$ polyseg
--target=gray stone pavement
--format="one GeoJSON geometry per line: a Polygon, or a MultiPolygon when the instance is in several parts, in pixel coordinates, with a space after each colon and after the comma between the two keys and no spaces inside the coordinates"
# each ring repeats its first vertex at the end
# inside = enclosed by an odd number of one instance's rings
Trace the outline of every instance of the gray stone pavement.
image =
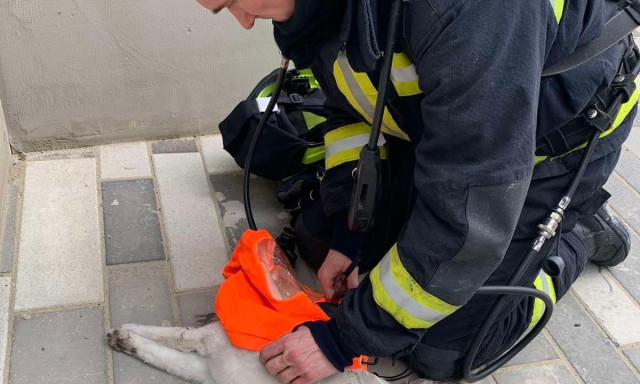
{"type": "MultiPolygon", "coordinates": [[[[181,383],[181,381],[107,348],[103,337],[104,331],[130,321],[158,325],[194,325],[197,315],[210,313],[221,278],[220,272],[237,240],[247,225],[242,206],[240,170],[223,150],[219,134],[195,138],[121,144],[75,150],[28,154],[25,161],[14,159],[6,218],[2,226],[0,265],[0,384],[88,383],[129,384],[181,383]]],[[[606,186],[612,192],[611,209],[630,226],[634,240],[632,255],[619,267],[612,269],[589,267],[568,295],[561,300],[546,331],[510,363],[483,382],[492,384],[543,383],[582,383],[589,384],[640,383],[640,127],[635,129],[625,146],[618,168],[606,186]]],[[[254,178],[252,191],[258,224],[276,234],[288,218],[273,197],[274,183],[254,178]]],[[[311,286],[317,286],[311,271],[299,262],[298,275],[311,286]]],[[[386,360],[383,372],[393,374],[405,369],[386,360]]]]}

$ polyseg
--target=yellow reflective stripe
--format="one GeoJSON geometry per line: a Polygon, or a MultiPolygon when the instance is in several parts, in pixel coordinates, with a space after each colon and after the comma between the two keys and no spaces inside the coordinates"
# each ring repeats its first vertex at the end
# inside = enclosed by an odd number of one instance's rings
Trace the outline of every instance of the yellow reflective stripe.
{"type": "Polygon", "coordinates": [[[404,68],[415,65],[412,62],[409,58],[404,52],[400,52],[402,53],[394,53],[394,55],[392,63],[392,68],[404,68]]]}
{"type": "Polygon", "coordinates": [[[447,303],[434,296],[426,291],[418,284],[404,267],[400,259],[397,249],[397,245],[394,245],[390,251],[390,268],[391,272],[399,286],[412,298],[421,305],[429,308],[445,315],[449,315],[456,311],[459,307],[447,303]]]}
{"type": "Polygon", "coordinates": [[[309,164],[322,160],[325,156],[325,146],[320,146],[316,147],[313,147],[307,148],[303,156],[302,163],[306,165],[309,164]]]}
{"type": "Polygon", "coordinates": [[[394,88],[395,88],[398,95],[402,97],[412,96],[417,95],[422,93],[419,87],[417,79],[416,81],[399,82],[393,81],[394,88]]]}
{"type": "Polygon", "coordinates": [[[558,24],[560,23],[563,14],[564,6],[564,0],[550,0],[553,8],[555,17],[558,24]]]}
{"type": "Polygon", "coordinates": [[[369,125],[365,123],[355,123],[338,128],[329,132],[325,134],[324,139],[326,145],[328,146],[337,141],[350,137],[363,134],[369,134],[371,129],[369,125]]]}
{"type": "Polygon", "coordinates": [[[418,77],[415,66],[407,56],[405,53],[395,53],[393,59],[391,73],[391,80],[399,96],[403,97],[416,95],[421,93],[418,83],[418,77]]]}
{"type": "MultiPolygon", "coordinates": [[[[636,88],[628,101],[621,105],[620,109],[617,114],[611,127],[600,135],[600,138],[603,138],[607,136],[617,129],[626,118],[630,112],[636,104],[638,100],[638,92],[636,88]]],[[[588,142],[586,142],[561,155],[555,157],[539,156],[534,156],[534,166],[548,159],[551,161],[557,159],[573,152],[581,149],[587,146],[588,142]]],[[[637,81],[636,84],[637,87],[637,81]]]]}
{"type": "Polygon", "coordinates": [[[449,304],[426,291],[418,284],[403,266],[395,244],[388,253],[376,267],[370,276],[374,298],[377,304],[391,315],[406,328],[427,328],[436,323],[457,310],[460,307],[449,304]]]}
{"type": "MultiPolygon", "coordinates": [[[[356,72],[349,66],[346,54],[342,51],[334,63],[334,75],[338,87],[341,92],[345,96],[352,107],[371,125],[375,107],[377,95],[377,91],[366,74],[356,72]]],[[[383,116],[382,132],[398,137],[405,140],[409,141],[408,135],[399,128],[386,107],[383,116]]]]}
{"type": "MultiPolygon", "coordinates": [[[[326,157],[325,162],[326,169],[329,169],[339,165],[347,162],[359,160],[359,156],[361,151],[364,144],[362,146],[354,148],[349,149],[326,157]]],[[[387,152],[386,147],[379,147],[381,160],[387,159],[387,152]]]]}
{"type": "Polygon", "coordinates": [[[408,313],[391,299],[384,289],[378,288],[377,290],[376,287],[381,287],[379,266],[376,266],[369,275],[373,288],[373,297],[376,304],[396,319],[401,324],[406,328],[411,329],[423,329],[430,328],[434,323],[422,320],[414,317],[408,313]]]}
{"type": "MultiPolygon", "coordinates": [[[[551,277],[542,270],[541,269],[533,283],[535,288],[548,294],[551,298],[553,303],[556,304],[556,295],[554,285],[551,277]]],[[[528,330],[532,329],[541,319],[545,309],[545,305],[543,301],[539,299],[534,300],[532,315],[528,328],[528,330]]]]}

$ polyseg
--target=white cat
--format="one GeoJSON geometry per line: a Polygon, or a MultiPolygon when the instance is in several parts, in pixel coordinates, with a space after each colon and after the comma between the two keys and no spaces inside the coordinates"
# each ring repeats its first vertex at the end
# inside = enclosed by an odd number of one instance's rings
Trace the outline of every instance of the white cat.
{"type": "MultiPolygon", "coordinates": [[[[151,365],[181,378],[207,384],[262,384],[277,383],[276,379],[267,373],[263,365],[259,362],[258,353],[237,348],[231,345],[222,326],[218,321],[199,328],[145,326],[137,324],[128,324],[107,333],[107,340],[112,349],[129,354],[151,365]]],[[[325,384],[384,384],[388,382],[367,371],[347,371],[337,374],[319,382],[325,384]]]]}

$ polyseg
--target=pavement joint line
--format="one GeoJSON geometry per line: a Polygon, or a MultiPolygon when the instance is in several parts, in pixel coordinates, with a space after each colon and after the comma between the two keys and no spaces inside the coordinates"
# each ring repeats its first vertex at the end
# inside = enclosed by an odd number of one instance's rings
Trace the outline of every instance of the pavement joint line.
{"type": "Polygon", "coordinates": [[[83,309],[94,309],[101,308],[105,303],[92,302],[94,303],[83,303],[68,305],[53,306],[44,308],[31,309],[27,310],[19,311],[13,311],[14,317],[19,317],[26,320],[33,316],[42,314],[76,310],[83,309]]]}
{"type": "Polygon", "coordinates": [[[115,264],[106,266],[107,271],[116,271],[120,270],[127,269],[133,266],[142,266],[140,267],[149,266],[162,265],[167,263],[167,260],[148,260],[144,261],[129,263],[115,264]]]}
{"type": "MultiPolygon", "coordinates": [[[[630,148],[625,144],[623,144],[622,148],[634,156],[639,160],[640,160],[640,154],[637,154],[630,148]]],[[[636,129],[640,129],[640,127],[636,127],[636,129]]]]}
{"type": "Polygon", "coordinates": [[[178,293],[174,293],[175,296],[178,297],[192,295],[196,294],[209,293],[213,291],[215,291],[219,289],[220,285],[217,285],[217,286],[205,288],[200,288],[192,289],[184,291],[178,293]]]}
{"type": "Polygon", "coordinates": [[[499,368],[495,373],[507,373],[511,372],[524,370],[530,368],[544,366],[548,366],[553,365],[559,363],[563,359],[557,358],[558,359],[546,360],[540,361],[522,364],[499,368]]]}
{"type": "MultiPolygon", "coordinates": [[[[96,146],[94,150],[96,165],[96,178],[98,210],[100,242],[102,261],[103,287],[104,295],[104,303],[102,308],[103,316],[103,329],[105,334],[110,328],[109,284],[106,254],[106,240],[104,234],[104,214],[102,196],[100,152],[100,147],[96,146]]],[[[113,360],[111,348],[106,347],[105,352],[106,376],[108,384],[114,384],[113,360]]]]}
{"type": "Polygon", "coordinates": [[[147,180],[152,180],[152,178],[150,177],[122,177],[120,178],[112,178],[99,181],[102,183],[106,183],[114,181],[128,181],[147,180]]]}
{"type": "MultiPolygon", "coordinates": [[[[217,198],[215,189],[212,182],[211,177],[212,175],[207,172],[206,162],[203,153],[200,149],[198,152],[205,171],[207,182],[212,199],[214,207],[217,217],[220,230],[222,234],[222,238],[224,242],[226,253],[227,261],[228,261],[233,251],[230,244],[231,244],[226,232],[226,229],[220,208],[220,204],[217,198]]],[[[198,142],[197,146],[199,146],[199,139],[198,142]]],[[[221,174],[227,174],[226,172],[221,174]]]]}
{"type": "Polygon", "coordinates": [[[572,287],[569,292],[569,293],[578,303],[585,311],[586,315],[591,321],[595,326],[597,330],[605,336],[608,343],[612,346],[616,353],[621,359],[625,365],[627,365],[634,375],[640,380],[640,373],[630,361],[623,352],[620,348],[609,336],[609,335],[601,324],[597,320],[595,317],[584,304],[578,295],[572,287]]]}
{"type": "Polygon", "coordinates": [[[549,342],[554,350],[561,360],[566,368],[570,371],[578,383],[584,384],[585,382],[580,375],[577,370],[571,362],[567,357],[565,353],[551,334],[548,329],[545,328],[542,333],[546,338],[549,342]]]}
{"type": "Polygon", "coordinates": [[[619,348],[623,351],[630,350],[640,349],[640,342],[638,342],[629,344],[619,348]]]}
{"type": "Polygon", "coordinates": [[[171,254],[169,242],[166,236],[166,232],[164,216],[160,194],[156,176],[155,164],[153,158],[152,141],[147,141],[146,144],[147,156],[150,166],[151,176],[157,208],[161,239],[162,239],[165,257],[163,262],[167,264],[168,278],[168,283],[171,294],[169,296],[174,322],[174,324],[181,324],[181,319],[178,302],[175,296],[176,289],[175,282],[175,277],[171,260],[171,254]]]}
{"type": "Polygon", "coordinates": [[[26,161],[13,157],[19,159],[11,165],[9,172],[10,179],[14,182],[17,187],[16,214],[16,218],[14,231],[14,251],[11,272],[11,282],[9,303],[8,307],[7,340],[6,346],[5,361],[0,362],[0,364],[4,364],[3,377],[1,378],[2,382],[8,384],[9,382],[12,354],[14,334],[15,313],[14,311],[16,295],[16,287],[18,266],[20,257],[19,241],[18,240],[20,233],[22,221],[22,214],[24,191],[26,165],[26,161]]]}

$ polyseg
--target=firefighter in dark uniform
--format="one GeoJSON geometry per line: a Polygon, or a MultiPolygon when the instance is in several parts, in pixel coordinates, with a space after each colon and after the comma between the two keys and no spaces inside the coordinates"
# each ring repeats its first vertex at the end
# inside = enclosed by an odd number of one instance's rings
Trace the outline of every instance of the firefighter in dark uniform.
{"type": "MultiPolygon", "coordinates": [[[[214,11],[226,7],[248,29],[256,18],[274,18],[275,38],[284,55],[294,60],[298,68],[310,67],[322,87],[330,115],[325,136],[325,168],[319,203],[307,207],[296,227],[304,257],[319,270],[319,277],[328,299],[332,297],[341,274],[355,261],[368,276],[358,285],[355,271],[347,280],[348,290],[331,321],[308,323],[263,349],[260,358],[281,383],[311,383],[345,368],[358,355],[406,358],[420,375],[439,380],[459,377],[470,342],[496,297],[473,295],[481,285],[505,285],[536,235],[536,227],[562,195],[580,160],[582,143],[562,149],[552,139],[555,131],[585,124],[581,113],[595,94],[611,84],[632,41],[620,43],[578,67],[558,75],[541,77],[543,69],[572,53],[579,46],[599,36],[604,22],[616,13],[617,2],[605,0],[543,0],[527,1],[483,0],[411,0],[405,5],[394,61],[379,145],[383,162],[383,186],[374,227],[368,235],[348,231],[347,212],[359,151],[368,139],[375,106],[390,0],[199,0],[214,11]]],[[[626,227],[606,212],[607,193],[602,187],[614,168],[636,112],[636,92],[620,108],[611,127],[604,132],[563,221],[559,241],[546,244],[521,281],[521,286],[533,286],[550,294],[555,301],[563,297],[589,260],[608,267],[620,263],[629,252],[630,242],[626,227]],[[541,270],[542,258],[555,251],[567,264],[561,275],[552,278],[541,270]]],[[[504,352],[541,318],[541,301],[514,295],[494,323],[475,363],[479,366],[504,352]]]]}

